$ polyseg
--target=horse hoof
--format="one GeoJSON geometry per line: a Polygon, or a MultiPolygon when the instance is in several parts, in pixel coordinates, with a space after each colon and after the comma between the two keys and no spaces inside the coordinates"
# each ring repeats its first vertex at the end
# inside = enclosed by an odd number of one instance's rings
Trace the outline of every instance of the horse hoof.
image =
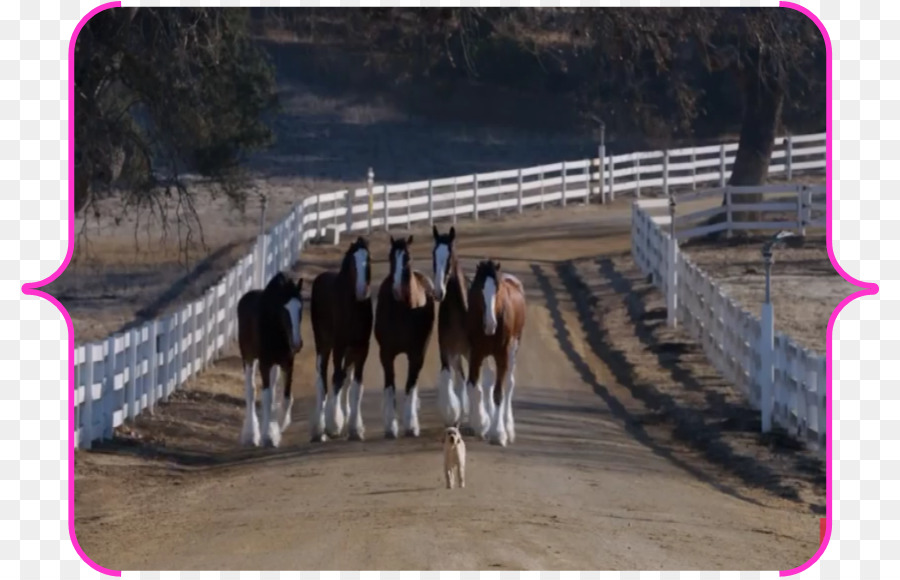
{"type": "Polygon", "coordinates": [[[324,434],[320,434],[318,435],[314,435],[310,438],[310,442],[313,443],[322,443],[326,442],[327,438],[324,434]]]}
{"type": "Polygon", "coordinates": [[[362,432],[353,431],[351,430],[349,434],[348,439],[351,441],[364,441],[364,436],[362,432]]]}
{"type": "Polygon", "coordinates": [[[406,429],[405,432],[405,436],[408,437],[412,437],[414,438],[419,437],[419,433],[417,430],[411,429],[406,429]]]}
{"type": "Polygon", "coordinates": [[[392,431],[386,431],[385,434],[385,439],[393,440],[397,438],[396,434],[392,431]]]}
{"type": "Polygon", "coordinates": [[[497,445],[502,447],[506,447],[507,446],[507,442],[505,438],[501,439],[502,438],[492,437],[489,441],[491,445],[497,445]]]}

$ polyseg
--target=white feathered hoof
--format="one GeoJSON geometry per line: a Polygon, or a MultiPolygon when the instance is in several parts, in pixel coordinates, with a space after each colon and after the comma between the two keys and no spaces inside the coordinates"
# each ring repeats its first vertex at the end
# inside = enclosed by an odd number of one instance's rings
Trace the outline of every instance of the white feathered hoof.
{"type": "Polygon", "coordinates": [[[291,415],[293,403],[293,397],[282,399],[282,403],[280,411],[281,414],[279,423],[282,433],[290,425],[292,420],[291,415]]]}
{"type": "Polygon", "coordinates": [[[505,430],[502,430],[498,432],[491,432],[489,439],[490,445],[498,445],[502,447],[506,447],[508,443],[507,435],[505,430]]]}
{"type": "Polygon", "coordinates": [[[263,438],[263,446],[269,448],[276,448],[280,445],[281,439],[281,430],[279,424],[273,420],[268,423],[268,428],[263,438]]]}
{"type": "Polygon", "coordinates": [[[325,432],[331,439],[339,438],[343,430],[344,422],[345,417],[340,403],[333,390],[328,393],[326,401],[325,410],[326,425],[325,432]]]}
{"type": "Polygon", "coordinates": [[[240,445],[247,446],[259,447],[261,438],[258,420],[255,412],[250,412],[245,418],[240,438],[240,445]]]}
{"type": "Polygon", "coordinates": [[[365,441],[364,429],[360,428],[358,429],[351,427],[349,431],[348,440],[353,441],[365,441]]]}
{"type": "Polygon", "coordinates": [[[315,433],[311,436],[310,441],[312,443],[323,443],[327,441],[327,436],[323,433],[315,433]]]}

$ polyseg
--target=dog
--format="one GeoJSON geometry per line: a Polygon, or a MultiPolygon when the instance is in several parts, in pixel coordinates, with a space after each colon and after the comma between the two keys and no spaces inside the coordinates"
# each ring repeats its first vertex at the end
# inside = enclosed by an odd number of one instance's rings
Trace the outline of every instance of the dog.
{"type": "Polygon", "coordinates": [[[461,435],[457,427],[449,427],[445,429],[443,440],[444,460],[444,470],[447,489],[452,489],[454,486],[454,469],[459,488],[465,488],[465,472],[466,450],[465,444],[461,435]]]}

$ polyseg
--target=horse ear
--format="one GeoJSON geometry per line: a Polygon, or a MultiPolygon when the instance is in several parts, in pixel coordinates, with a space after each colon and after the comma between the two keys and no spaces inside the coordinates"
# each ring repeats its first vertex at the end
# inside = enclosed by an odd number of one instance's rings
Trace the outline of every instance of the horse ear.
{"type": "Polygon", "coordinates": [[[453,226],[452,225],[449,232],[449,236],[451,243],[455,238],[455,227],[453,226]]]}
{"type": "Polygon", "coordinates": [[[438,230],[436,226],[433,226],[433,237],[436,241],[438,239],[439,235],[439,234],[438,230]]]}
{"type": "Polygon", "coordinates": [[[500,271],[501,267],[501,263],[498,261],[495,263],[495,267],[497,271],[500,271]]]}
{"type": "Polygon", "coordinates": [[[406,245],[412,245],[413,241],[413,235],[409,235],[409,236],[406,243],[408,244],[406,245]]]}
{"type": "Polygon", "coordinates": [[[298,280],[297,287],[298,285],[298,292],[302,292],[303,288],[304,278],[300,277],[298,280]]]}

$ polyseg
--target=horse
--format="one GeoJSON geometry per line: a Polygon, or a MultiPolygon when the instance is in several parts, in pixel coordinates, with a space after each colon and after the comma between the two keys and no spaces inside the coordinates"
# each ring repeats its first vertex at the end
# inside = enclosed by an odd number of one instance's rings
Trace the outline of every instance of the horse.
{"type": "Polygon", "coordinates": [[[468,422],[468,396],[466,388],[466,378],[463,361],[469,357],[469,342],[466,327],[466,321],[468,309],[467,281],[457,258],[454,245],[456,237],[455,227],[451,227],[447,234],[440,234],[437,227],[433,226],[434,245],[432,258],[434,271],[435,299],[439,302],[438,315],[438,339],[441,369],[439,374],[437,394],[439,411],[446,427],[459,427],[464,422],[468,422]]]}
{"type": "Polygon", "coordinates": [[[324,271],[314,279],[311,294],[311,317],[316,350],[316,400],[311,419],[311,442],[323,442],[326,436],[334,438],[341,436],[347,418],[349,439],[362,441],[364,437],[364,426],[361,413],[361,406],[364,389],[362,382],[364,368],[368,355],[373,323],[373,308],[370,290],[371,278],[371,263],[368,241],[359,236],[346,250],[339,271],[324,271]],[[341,394],[350,366],[353,372],[349,394],[341,403],[341,394]],[[329,354],[334,367],[331,391],[326,388],[329,354]]]}
{"type": "Polygon", "coordinates": [[[526,307],[524,287],[516,277],[501,272],[501,263],[485,259],[478,264],[468,295],[467,331],[470,347],[468,386],[473,389],[472,416],[475,430],[485,440],[488,431],[486,408],[490,417],[490,443],[504,446],[515,441],[515,434],[512,401],[515,385],[516,357],[525,325],[526,307]],[[489,356],[494,357],[496,372],[492,401],[486,397],[487,387],[483,390],[478,386],[483,362],[489,356]],[[504,382],[509,386],[504,394],[504,382]]]}
{"type": "Polygon", "coordinates": [[[266,429],[262,441],[264,446],[278,447],[281,435],[290,423],[293,400],[291,393],[294,358],[303,345],[300,329],[303,307],[302,291],[303,279],[295,282],[285,272],[277,272],[263,290],[256,289],[246,292],[238,301],[237,308],[239,348],[245,375],[246,412],[241,437],[241,444],[260,446],[260,427],[255,410],[255,390],[253,378],[258,366],[262,381],[262,423],[266,429]],[[277,383],[279,368],[284,376],[284,397],[280,407],[281,417],[273,419],[273,392],[277,383]]]}
{"type": "Polygon", "coordinates": [[[397,422],[395,416],[395,388],[394,361],[397,355],[406,354],[408,362],[404,419],[406,436],[418,437],[420,433],[418,414],[418,397],[417,382],[432,334],[435,315],[433,285],[427,277],[412,268],[409,247],[413,242],[413,237],[395,239],[391,235],[389,256],[390,272],[380,285],[375,315],[375,337],[378,342],[385,383],[384,389],[383,410],[385,437],[393,440],[397,435],[397,422]]]}

